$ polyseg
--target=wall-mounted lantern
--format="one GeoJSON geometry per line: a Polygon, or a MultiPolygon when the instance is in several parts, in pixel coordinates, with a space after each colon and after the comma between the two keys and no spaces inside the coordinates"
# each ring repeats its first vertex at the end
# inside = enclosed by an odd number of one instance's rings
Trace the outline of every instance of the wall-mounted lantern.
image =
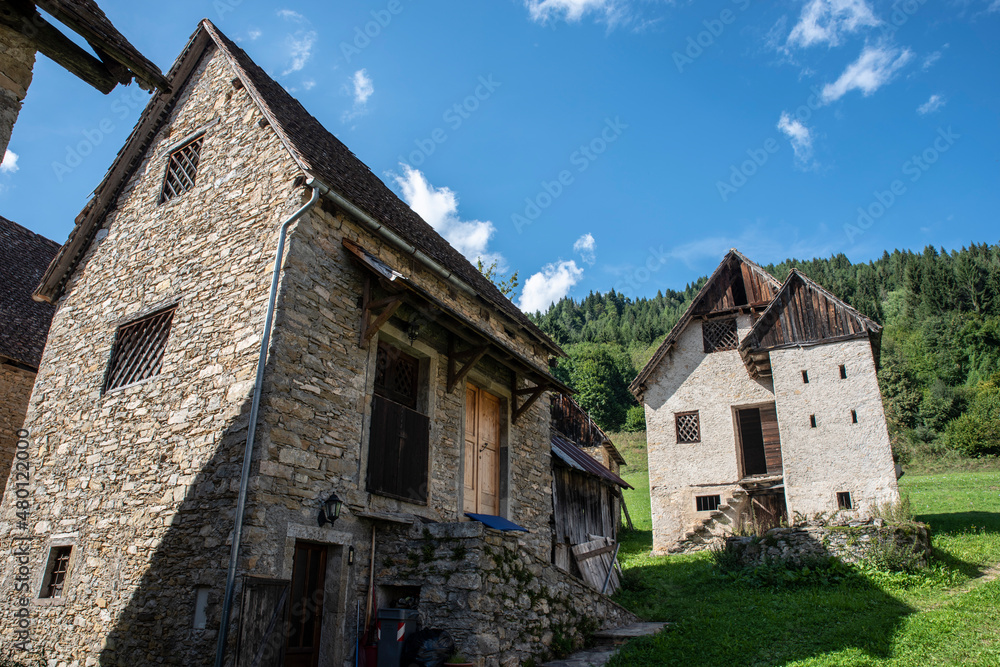
{"type": "Polygon", "coordinates": [[[340,515],[343,503],[336,493],[333,493],[323,504],[320,509],[318,516],[318,523],[321,527],[328,523],[333,524],[340,515]]]}

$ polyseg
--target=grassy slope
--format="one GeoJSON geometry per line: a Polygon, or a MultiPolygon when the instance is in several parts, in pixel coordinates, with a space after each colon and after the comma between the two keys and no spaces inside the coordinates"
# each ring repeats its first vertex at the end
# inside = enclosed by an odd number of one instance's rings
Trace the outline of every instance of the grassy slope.
{"type": "Polygon", "coordinates": [[[619,592],[617,600],[646,619],[674,621],[674,626],[656,637],[632,642],[611,662],[612,667],[658,665],[1000,665],[1000,580],[991,580],[1000,561],[1000,473],[986,471],[903,477],[901,484],[919,518],[932,524],[937,558],[931,570],[920,575],[858,574],[830,584],[775,590],[755,588],[719,577],[706,553],[686,556],[650,557],[651,531],[644,438],[625,434],[613,438],[631,465],[623,469],[625,479],[637,488],[625,496],[638,532],[623,538],[622,561],[631,582],[630,590],[619,592]]]}

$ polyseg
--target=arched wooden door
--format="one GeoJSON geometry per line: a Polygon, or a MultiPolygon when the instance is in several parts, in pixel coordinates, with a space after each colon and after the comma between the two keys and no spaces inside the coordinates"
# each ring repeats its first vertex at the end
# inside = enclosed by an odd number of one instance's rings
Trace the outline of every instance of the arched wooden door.
{"type": "Polygon", "coordinates": [[[464,511],[473,513],[498,515],[500,508],[500,398],[472,385],[467,385],[466,404],[464,483],[464,511]]]}

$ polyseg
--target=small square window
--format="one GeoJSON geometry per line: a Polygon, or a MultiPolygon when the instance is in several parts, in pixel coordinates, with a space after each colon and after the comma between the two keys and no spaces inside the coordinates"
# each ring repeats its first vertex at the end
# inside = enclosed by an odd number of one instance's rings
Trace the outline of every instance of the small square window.
{"type": "Polygon", "coordinates": [[[118,388],[150,378],[159,373],[176,306],[174,305],[121,326],[117,332],[105,380],[104,392],[118,388]]]}
{"type": "Polygon", "coordinates": [[[839,367],[840,375],[841,379],[845,379],[847,378],[847,374],[846,365],[840,365],[839,367]]]}
{"type": "Polygon", "coordinates": [[[699,411],[676,414],[675,418],[677,442],[681,444],[688,443],[695,443],[700,442],[700,428],[699,411]]]}
{"type": "Polygon", "coordinates": [[[850,492],[838,492],[837,494],[838,508],[844,510],[849,510],[853,509],[853,504],[851,494],[850,492]]]}
{"type": "Polygon", "coordinates": [[[203,139],[198,138],[177,149],[170,154],[159,201],[160,204],[168,201],[194,187],[203,139]]]}
{"type": "Polygon", "coordinates": [[[63,597],[64,586],[71,554],[73,546],[60,546],[51,548],[42,587],[39,598],[59,598],[63,597]]]}
{"type": "Polygon", "coordinates": [[[814,415],[810,415],[810,424],[811,428],[815,428],[817,427],[817,423],[816,416],[814,415]]]}
{"type": "Polygon", "coordinates": [[[713,496],[696,496],[696,507],[698,512],[713,511],[717,510],[721,503],[721,498],[718,494],[713,496]]]}
{"type": "Polygon", "coordinates": [[[710,353],[737,349],[739,342],[736,318],[723,318],[725,319],[709,320],[702,323],[704,353],[710,353]]]}
{"type": "Polygon", "coordinates": [[[858,418],[857,411],[855,410],[851,410],[852,423],[857,424],[858,422],[858,418]]]}
{"type": "Polygon", "coordinates": [[[801,371],[803,383],[808,384],[809,380],[808,371],[804,370],[801,371]]]}

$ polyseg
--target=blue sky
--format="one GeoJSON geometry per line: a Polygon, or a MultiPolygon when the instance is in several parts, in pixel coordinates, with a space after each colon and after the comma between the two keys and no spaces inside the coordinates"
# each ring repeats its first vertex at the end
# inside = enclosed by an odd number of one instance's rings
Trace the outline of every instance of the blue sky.
{"type": "MultiPolygon", "coordinates": [[[[678,288],[712,270],[730,246],[762,263],[843,252],[854,262],[876,258],[885,250],[999,241],[996,210],[1000,209],[1000,0],[837,0],[670,2],[651,0],[498,0],[448,3],[395,0],[336,2],[226,0],[150,3],[138,14],[136,2],[101,0],[106,14],[136,46],[166,72],[203,16],[211,19],[461,251],[520,273],[523,309],[545,308],[552,299],[615,288],[629,296],[649,296],[662,288],[678,288]]],[[[40,55],[31,87],[0,171],[0,213],[61,243],[136,121],[147,96],[134,85],[103,96],[40,55]]]]}

